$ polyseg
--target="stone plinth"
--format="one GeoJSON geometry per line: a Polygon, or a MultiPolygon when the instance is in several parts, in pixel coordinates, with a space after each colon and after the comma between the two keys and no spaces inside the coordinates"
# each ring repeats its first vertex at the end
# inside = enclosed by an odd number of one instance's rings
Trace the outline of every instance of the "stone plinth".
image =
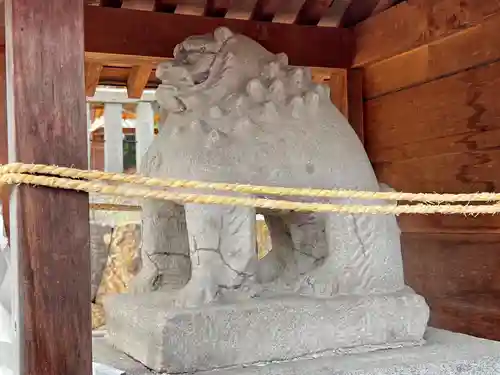
{"type": "MultiPolygon", "coordinates": [[[[500,373],[500,343],[451,332],[436,329],[428,328],[424,337],[426,341],[423,346],[380,350],[368,353],[343,355],[339,356],[331,355],[325,355],[318,358],[253,365],[197,373],[197,375],[480,375],[495,375],[500,373]]],[[[112,348],[108,341],[102,337],[94,340],[93,355],[95,360],[124,370],[127,375],[154,375],[152,371],[112,348]]]]}
{"type": "Polygon", "coordinates": [[[105,303],[107,326],[111,342],[116,347],[155,371],[172,373],[191,372],[276,360],[289,360],[334,351],[347,353],[368,351],[401,345],[421,345],[428,317],[428,308],[423,298],[409,290],[385,295],[354,296],[325,299],[297,296],[286,296],[248,300],[237,304],[216,304],[197,309],[186,309],[178,310],[170,308],[166,305],[167,296],[159,292],[135,296],[121,295],[110,297],[105,303]]]}

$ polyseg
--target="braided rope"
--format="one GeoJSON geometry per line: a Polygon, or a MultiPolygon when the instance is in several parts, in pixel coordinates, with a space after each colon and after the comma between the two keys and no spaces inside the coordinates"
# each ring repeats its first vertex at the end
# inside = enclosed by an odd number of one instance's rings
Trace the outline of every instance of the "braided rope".
{"type": "Polygon", "coordinates": [[[386,192],[375,192],[339,189],[335,190],[303,188],[293,188],[249,185],[243,184],[217,183],[185,180],[161,179],[127,174],[106,172],[94,170],[84,170],[72,168],[38,164],[11,163],[6,165],[0,165],[0,175],[11,174],[40,174],[77,179],[83,179],[91,181],[109,181],[153,187],[172,188],[187,188],[228,191],[251,194],[285,196],[296,196],[326,198],[347,198],[367,200],[414,201],[433,203],[452,202],[485,202],[500,201],[500,193],[479,193],[457,194],[386,192]]]}
{"type": "Polygon", "coordinates": [[[159,199],[187,203],[229,205],[236,205],[269,209],[308,212],[332,212],[358,214],[393,214],[398,215],[403,213],[422,214],[492,214],[500,212],[500,204],[462,205],[436,205],[424,204],[402,205],[374,205],[315,203],[300,202],[257,198],[238,197],[193,193],[185,193],[154,189],[151,187],[190,188],[207,189],[251,193],[256,194],[340,198],[373,199],[423,201],[429,203],[469,201],[500,201],[500,194],[492,193],[460,194],[421,194],[382,192],[368,192],[344,190],[299,189],[218,183],[178,180],[164,180],[140,176],[96,171],[90,171],[54,166],[15,163],[0,167],[0,184],[26,184],[109,195],[148,199],[159,199]],[[140,185],[146,187],[136,187],[104,184],[103,181],[109,181],[140,185]],[[75,180],[71,178],[84,178],[91,181],[75,180]],[[50,176],[31,175],[27,173],[45,174],[50,176]]]}

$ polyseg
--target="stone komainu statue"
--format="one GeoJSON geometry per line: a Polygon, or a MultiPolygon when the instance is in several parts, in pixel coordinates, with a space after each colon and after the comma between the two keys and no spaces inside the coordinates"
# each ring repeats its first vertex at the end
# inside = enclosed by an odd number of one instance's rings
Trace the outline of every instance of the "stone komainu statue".
{"type": "MultiPolygon", "coordinates": [[[[361,143],[347,121],[332,103],[326,86],[313,83],[308,68],[289,66],[285,55],[270,53],[255,41],[220,27],[211,35],[190,37],[176,47],[173,61],[160,65],[156,74],[163,81],[157,92],[158,102],[169,114],[144,159],[142,170],[148,176],[290,187],[338,188],[377,191],[379,184],[361,143]]],[[[170,294],[176,306],[195,306],[226,298],[288,292],[327,297],[352,294],[387,293],[404,289],[399,230],[394,216],[351,215],[328,213],[263,212],[271,235],[273,249],[269,255],[258,261],[255,248],[255,208],[189,204],[183,206],[170,202],[148,201],[144,204],[143,219],[142,269],[132,283],[132,291],[178,290],[170,294]]]]}

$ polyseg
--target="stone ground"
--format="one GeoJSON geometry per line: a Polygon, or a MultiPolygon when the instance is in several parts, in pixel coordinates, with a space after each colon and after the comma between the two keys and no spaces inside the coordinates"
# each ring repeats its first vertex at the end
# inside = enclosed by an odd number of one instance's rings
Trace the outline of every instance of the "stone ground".
{"type": "MultiPolygon", "coordinates": [[[[339,356],[331,354],[315,358],[284,362],[276,362],[256,364],[197,373],[197,375],[371,375],[495,375],[500,374],[500,343],[476,338],[433,328],[429,328],[425,336],[427,343],[420,347],[381,350],[363,354],[354,354],[339,356]]],[[[117,351],[108,344],[105,337],[94,338],[93,347],[94,361],[106,364],[125,371],[126,375],[158,375],[124,354],[117,351]]]]}

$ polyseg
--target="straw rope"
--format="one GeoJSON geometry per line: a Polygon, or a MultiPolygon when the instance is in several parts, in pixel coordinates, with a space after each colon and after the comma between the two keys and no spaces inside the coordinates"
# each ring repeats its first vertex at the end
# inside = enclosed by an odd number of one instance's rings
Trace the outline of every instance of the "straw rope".
{"type": "Polygon", "coordinates": [[[450,194],[422,193],[380,192],[291,188],[222,183],[152,178],[136,175],[83,170],[72,168],[35,164],[14,163],[0,166],[0,184],[26,184],[109,195],[148,199],[157,199],[188,203],[228,205],[236,205],[269,209],[309,212],[331,212],[361,214],[400,214],[404,213],[421,214],[492,214],[500,212],[500,203],[470,205],[469,202],[500,202],[500,193],[450,194]],[[186,188],[265,195],[314,197],[321,198],[346,198],[366,200],[379,199],[397,201],[425,202],[420,204],[392,205],[379,205],[312,203],[270,199],[176,192],[156,188],[186,188]],[[139,186],[122,186],[108,183],[117,182],[139,186]],[[462,204],[440,204],[443,202],[466,202],[462,204]]]}

